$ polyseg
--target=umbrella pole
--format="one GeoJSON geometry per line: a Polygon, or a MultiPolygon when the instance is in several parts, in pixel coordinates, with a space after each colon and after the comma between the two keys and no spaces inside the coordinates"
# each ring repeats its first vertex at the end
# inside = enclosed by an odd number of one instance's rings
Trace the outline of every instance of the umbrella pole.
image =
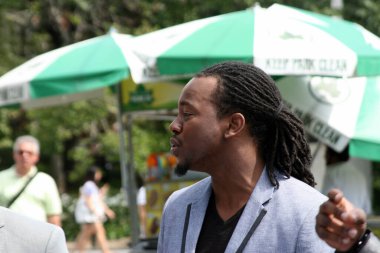
{"type": "Polygon", "coordinates": [[[121,81],[117,86],[118,107],[117,114],[119,136],[120,150],[119,148],[120,156],[120,162],[122,181],[122,188],[124,192],[124,196],[128,196],[127,201],[129,209],[131,238],[132,247],[138,243],[139,238],[138,212],[137,209],[136,193],[136,189],[134,177],[134,170],[132,156],[133,158],[132,135],[132,118],[129,114],[127,122],[128,144],[128,150],[126,147],[124,131],[123,123],[122,119],[123,115],[122,110],[122,106],[121,81]],[[129,162],[127,159],[125,151],[129,152],[129,162]]]}

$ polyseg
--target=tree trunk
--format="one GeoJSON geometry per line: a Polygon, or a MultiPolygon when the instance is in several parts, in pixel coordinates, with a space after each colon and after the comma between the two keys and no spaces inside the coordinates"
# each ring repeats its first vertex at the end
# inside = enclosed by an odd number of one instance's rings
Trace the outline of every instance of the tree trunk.
{"type": "Polygon", "coordinates": [[[61,193],[65,192],[66,188],[65,181],[65,177],[63,165],[63,159],[62,155],[58,154],[53,154],[51,157],[51,162],[53,174],[54,179],[55,178],[59,192],[61,193]]]}

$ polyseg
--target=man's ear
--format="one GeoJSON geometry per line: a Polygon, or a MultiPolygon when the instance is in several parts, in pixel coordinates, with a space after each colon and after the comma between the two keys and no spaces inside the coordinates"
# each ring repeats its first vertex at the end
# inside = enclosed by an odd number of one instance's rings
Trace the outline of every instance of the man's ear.
{"type": "Polygon", "coordinates": [[[245,127],[245,118],[243,114],[239,113],[233,113],[229,118],[229,124],[227,130],[226,128],[225,137],[228,138],[234,136],[242,132],[245,127]]]}

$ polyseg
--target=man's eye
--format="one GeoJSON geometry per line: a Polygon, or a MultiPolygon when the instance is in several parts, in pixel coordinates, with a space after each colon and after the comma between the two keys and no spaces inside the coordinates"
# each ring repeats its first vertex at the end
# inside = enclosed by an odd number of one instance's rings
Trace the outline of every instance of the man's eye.
{"type": "Polygon", "coordinates": [[[188,112],[184,112],[183,114],[184,118],[188,118],[188,117],[192,116],[192,113],[188,112]]]}

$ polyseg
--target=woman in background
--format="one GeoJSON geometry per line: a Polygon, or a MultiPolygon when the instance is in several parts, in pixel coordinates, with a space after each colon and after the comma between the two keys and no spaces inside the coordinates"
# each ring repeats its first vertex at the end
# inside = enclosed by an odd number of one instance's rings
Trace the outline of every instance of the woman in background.
{"type": "Polygon", "coordinates": [[[108,207],[104,201],[104,197],[100,192],[98,184],[103,176],[100,168],[93,166],[87,171],[84,185],[80,189],[80,196],[75,211],[75,216],[77,223],[81,224],[81,230],[77,237],[76,243],[76,247],[80,252],[84,252],[86,246],[90,240],[92,235],[96,235],[96,238],[103,253],[109,253],[108,243],[106,237],[106,233],[103,224],[107,216],[112,220],[115,216],[114,212],[108,207]]]}

